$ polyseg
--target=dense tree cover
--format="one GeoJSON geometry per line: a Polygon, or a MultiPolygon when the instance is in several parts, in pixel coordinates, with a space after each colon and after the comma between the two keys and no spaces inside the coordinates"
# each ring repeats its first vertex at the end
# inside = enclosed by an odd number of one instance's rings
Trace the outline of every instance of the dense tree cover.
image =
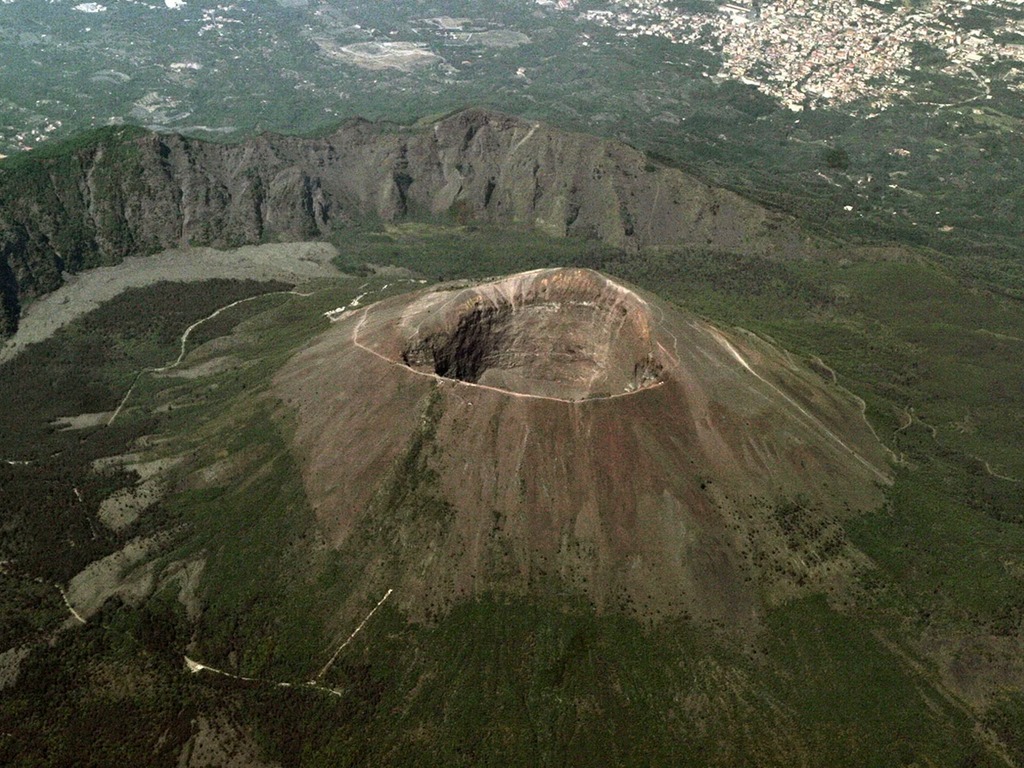
{"type": "Polygon", "coordinates": [[[140,370],[170,363],[178,356],[180,336],[191,323],[236,300],[250,296],[289,289],[291,285],[279,282],[237,281],[220,279],[193,283],[168,282],[142,289],[129,289],[66,328],[0,367],[0,390],[3,394],[4,408],[0,414],[0,453],[13,459],[51,454],[64,439],[58,436],[52,422],[59,417],[113,411],[140,370]]]}
{"type": "Polygon", "coordinates": [[[114,600],[86,626],[49,644],[37,645],[23,664],[16,690],[0,697],[0,762],[9,766],[51,766],[172,765],[190,733],[197,702],[188,678],[178,674],[180,655],[172,651],[187,640],[187,626],[172,602],[154,600],[137,610],[129,610],[114,600]]]}
{"type": "MultiPolygon", "coordinates": [[[[140,532],[138,525],[115,535],[97,519],[100,502],[119,488],[134,485],[136,474],[114,469],[98,473],[93,467],[94,460],[128,452],[139,438],[157,429],[157,419],[148,416],[122,420],[110,425],[102,414],[115,408],[139,372],[147,366],[163,364],[177,357],[181,332],[191,323],[235,299],[289,288],[287,284],[218,280],[194,284],[164,283],[145,289],[131,289],[0,367],[0,386],[5,406],[0,412],[0,557],[12,579],[4,584],[12,601],[28,599],[24,579],[40,578],[47,584],[63,583],[89,563],[117,550],[127,538],[140,532]],[[58,416],[100,413],[95,426],[80,430],[61,429],[58,416]]],[[[142,525],[149,530],[167,521],[155,510],[142,525]]],[[[242,317],[233,316],[220,332],[227,332],[242,317]]]]}

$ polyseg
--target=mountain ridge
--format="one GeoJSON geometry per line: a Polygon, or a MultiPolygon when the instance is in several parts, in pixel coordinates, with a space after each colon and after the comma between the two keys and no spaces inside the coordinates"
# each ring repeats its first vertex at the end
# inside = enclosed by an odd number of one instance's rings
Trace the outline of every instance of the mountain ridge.
{"type": "Polygon", "coordinates": [[[420,619],[447,612],[456,603],[490,589],[531,594],[541,580],[556,581],[599,608],[616,610],[647,620],[681,616],[748,632],[774,598],[811,589],[835,593],[864,562],[839,532],[839,521],[880,507],[892,479],[886,454],[850,397],[762,340],[727,331],[588,269],[542,269],[481,283],[442,285],[350,310],[275,375],[274,395],[295,410],[294,448],[308,496],[327,543],[351,559],[356,606],[394,587],[394,603],[420,619]],[[810,535],[787,539],[782,531],[806,528],[810,535]]]}
{"type": "Polygon", "coordinates": [[[272,240],[323,238],[338,228],[371,218],[390,222],[419,215],[454,217],[457,221],[525,225],[558,237],[583,236],[632,253],[649,246],[696,245],[722,251],[800,252],[808,245],[792,219],[655,161],[629,146],[474,107],[425,124],[404,127],[354,118],[328,136],[300,137],[263,134],[236,144],[214,144],[173,134],[114,132],[72,145],[70,152],[0,164],[0,335],[15,331],[22,302],[60,287],[63,274],[173,247],[201,246],[230,247],[272,240]]]}

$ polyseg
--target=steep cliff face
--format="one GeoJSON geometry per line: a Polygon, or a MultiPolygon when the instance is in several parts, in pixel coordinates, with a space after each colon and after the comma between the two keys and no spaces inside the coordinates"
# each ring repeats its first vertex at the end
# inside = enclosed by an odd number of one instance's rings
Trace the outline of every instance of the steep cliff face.
{"type": "Polygon", "coordinates": [[[418,213],[451,213],[463,219],[534,226],[555,236],[588,236],[629,251],[652,245],[697,244],[724,250],[797,249],[802,239],[791,222],[728,191],[713,188],[677,170],[661,167],[630,147],[483,110],[467,110],[430,125],[407,128],[356,120],[323,139],[263,135],[235,145],[212,144],[177,136],[128,132],[110,135],[48,159],[22,158],[16,165],[0,168],[0,287],[4,320],[0,332],[9,332],[18,314],[18,299],[47,292],[60,285],[62,274],[169,247],[192,245],[235,246],[262,240],[316,238],[344,223],[370,215],[389,221],[418,213]]]}

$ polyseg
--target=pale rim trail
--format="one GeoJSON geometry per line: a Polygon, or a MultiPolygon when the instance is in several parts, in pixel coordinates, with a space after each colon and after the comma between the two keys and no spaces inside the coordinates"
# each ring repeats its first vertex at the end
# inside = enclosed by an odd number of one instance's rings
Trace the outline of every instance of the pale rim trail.
{"type": "Polygon", "coordinates": [[[432,373],[417,370],[390,358],[362,344],[359,340],[359,332],[368,318],[369,311],[373,308],[374,303],[363,308],[359,322],[355,326],[352,333],[352,343],[360,349],[378,358],[391,365],[413,374],[429,378],[439,383],[469,387],[496,392],[508,396],[528,399],[545,400],[573,405],[615,399],[638,394],[662,386],[665,382],[661,380],[647,386],[626,392],[572,400],[558,397],[517,392],[492,386],[445,377],[432,373]]]}
{"type": "Polygon", "coordinates": [[[496,392],[506,396],[529,399],[544,400],[574,405],[597,401],[608,400],[634,395],[662,386],[665,381],[660,381],[636,390],[610,395],[573,400],[551,396],[523,393],[482,384],[444,377],[437,374],[417,370],[397,361],[393,360],[378,352],[362,344],[358,339],[358,333],[367,318],[367,312],[372,306],[365,307],[360,320],[352,332],[352,341],[355,346],[393,366],[398,367],[410,373],[429,378],[441,384],[448,384],[469,387],[496,392]]]}

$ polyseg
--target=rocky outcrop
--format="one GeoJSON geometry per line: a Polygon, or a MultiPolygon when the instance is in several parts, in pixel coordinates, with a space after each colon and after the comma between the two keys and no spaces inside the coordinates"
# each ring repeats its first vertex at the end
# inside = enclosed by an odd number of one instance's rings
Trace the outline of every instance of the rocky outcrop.
{"type": "MultiPolygon", "coordinates": [[[[561,131],[537,123],[482,110],[468,110],[425,126],[405,127],[354,120],[327,137],[308,138],[262,135],[232,146],[126,129],[99,134],[96,139],[47,158],[25,157],[0,168],[0,281],[9,272],[20,297],[39,295],[60,286],[62,274],[170,247],[194,245],[235,246],[264,240],[318,238],[347,223],[370,216],[389,221],[421,213],[450,214],[460,219],[533,226],[556,236],[584,236],[630,251],[653,245],[696,244],[722,250],[799,249],[801,236],[788,220],[725,190],[713,188],[675,169],[661,166],[624,144],[561,131]]],[[[18,316],[11,291],[1,293],[7,318],[18,316]]]]}

